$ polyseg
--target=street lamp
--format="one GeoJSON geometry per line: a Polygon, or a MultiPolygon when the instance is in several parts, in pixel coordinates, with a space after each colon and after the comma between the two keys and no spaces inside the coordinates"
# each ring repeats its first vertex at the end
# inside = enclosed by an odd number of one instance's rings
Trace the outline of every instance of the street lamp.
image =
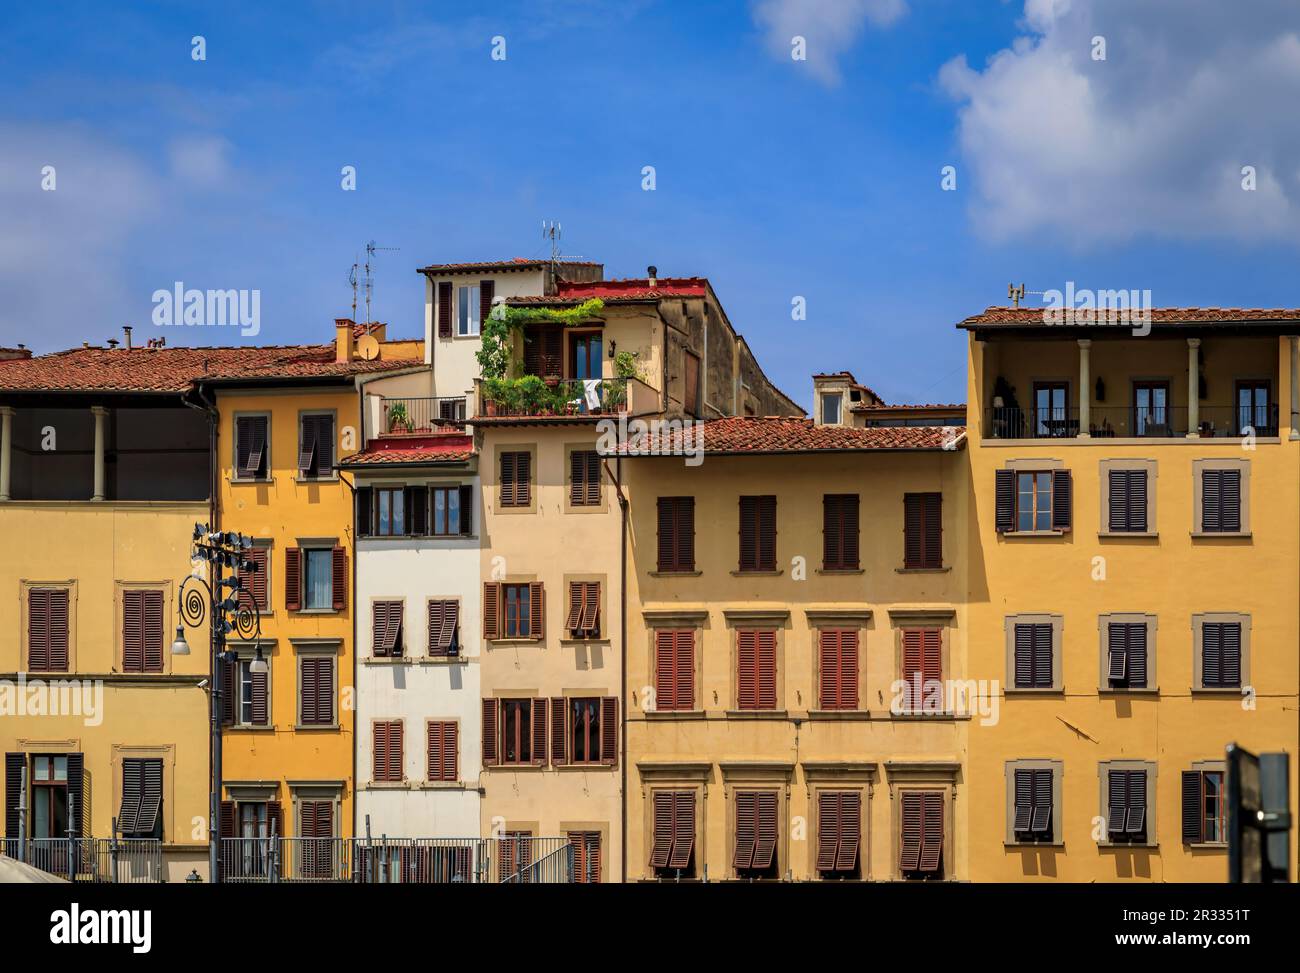
{"type": "Polygon", "coordinates": [[[212,763],[209,822],[209,861],[211,881],[220,881],[219,860],[218,810],[222,790],[222,672],[225,664],[237,661],[237,653],[225,649],[227,635],[233,633],[241,640],[254,642],[255,657],[250,666],[253,672],[267,672],[267,664],[260,646],[260,610],[254,598],[240,599],[240,592],[245,591],[238,572],[251,573],[258,570],[257,563],[243,556],[252,546],[252,539],[234,532],[213,532],[208,525],[195,524],[191,542],[191,561],[211,564],[211,584],[198,572],[192,573],[179,586],[177,595],[179,623],[171,651],[173,655],[185,656],[191,653],[184,631],[186,625],[196,628],[207,621],[210,626],[211,661],[210,736],[212,763]],[[225,568],[235,569],[234,575],[222,576],[225,568]],[[230,589],[227,597],[223,589],[230,589]]]}

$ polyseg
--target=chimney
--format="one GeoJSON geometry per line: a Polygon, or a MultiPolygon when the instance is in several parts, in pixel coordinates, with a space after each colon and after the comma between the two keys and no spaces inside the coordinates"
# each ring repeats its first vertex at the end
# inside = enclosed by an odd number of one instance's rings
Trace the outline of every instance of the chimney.
{"type": "Polygon", "coordinates": [[[125,347],[127,351],[132,350],[132,327],[128,325],[123,327],[125,339],[125,347]]]}
{"type": "Polygon", "coordinates": [[[650,289],[655,289],[657,282],[657,266],[651,265],[647,268],[648,280],[648,285],[650,289]]]}
{"type": "Polygon", "coordinates": [[[356,323],[351,318],[339,318],[334,320],[336,325],[336,363],[347,363],[353,360],[354,345],[353,332],[356,323]]]}

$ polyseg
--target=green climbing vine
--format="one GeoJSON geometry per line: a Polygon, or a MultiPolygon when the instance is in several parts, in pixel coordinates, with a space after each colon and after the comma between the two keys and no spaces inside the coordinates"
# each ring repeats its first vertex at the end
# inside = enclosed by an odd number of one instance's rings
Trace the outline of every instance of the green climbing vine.
{"type": "Polygon", "coordinates": [[[506,414],[521,412],[528,414],[547,412],[562,414],[570,408],[571,391],[560,385],[550,387],[543,378],[534,375],[512,376],[510,372],[518,372],[520,363],[512,358],[514,335],[531,323],[557,323],[569,327],[587,322],[604,307],[603,301],[595,297],[569,308],[523,307],[497,304],[481,329],[481,343],[476,355],[482,377],[485,397],[502,408],[506,414]]]}

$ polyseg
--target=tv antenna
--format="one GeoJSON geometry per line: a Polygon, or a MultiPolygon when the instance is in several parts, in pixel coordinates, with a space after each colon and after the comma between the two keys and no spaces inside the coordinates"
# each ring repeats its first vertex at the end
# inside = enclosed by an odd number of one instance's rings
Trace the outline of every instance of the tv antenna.
{"type": "MultiPolygon", "coordinates": [[[[364,266],[364,276],[362,280],[365,289],[366,325],[372,324],[371,306],[373,287],[372,261],[376,253],[380,251],[396,252],[401,248],[389,247],[378,247],[373,239],[367,243],[366,248],[367,257],[364,266]]],[[[354,283],[354,322],[355,320],[355,281],[354,283]]],[[[354,264],[354,275],[357,266],[354,264]]]]}

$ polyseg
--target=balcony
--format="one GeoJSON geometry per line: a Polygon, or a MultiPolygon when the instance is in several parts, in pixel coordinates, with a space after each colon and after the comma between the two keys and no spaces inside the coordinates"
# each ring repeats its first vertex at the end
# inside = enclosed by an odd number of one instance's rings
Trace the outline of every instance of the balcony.
{"type": "MultiPolygon", "coordinates": [[[[1093,438],[1131,438],[1154,439],[1184,438],[1191,432],[1189,408],[1185,407],[1110,407],[1093,405],[1089,410],[1088,435],[1093,438]]],[[[1041,409],[993,408],[986,411],[986,437],[992,439],[1068,439],[1080,436],[1080,410],[1075,406],[1041,409]]],[[[1278,437],[1279,412],[1276,403],[1251,407],[1199,406],[1196,433],[1201,438],[1242,438],[1250,429],[1256,437],[1278,437]]]]}
{"type": "Polygon", "coordinates": [[[381,397],[380,405],[378,436],[427,436],[451,432],[463,432],[466,419],[467,397],[462,395],[446,397],[381,397]]]}
{"type": "Polygon", "coordinates": [[[603,415],[649,415],[661,410],[659,393],[637,378],[606,378],[594,380],[574,379],[544,380],[535,376],[526,376],[520,379],[502,380],[475,380],[475,416],[491,418],[569,418],[603,415]]]}

